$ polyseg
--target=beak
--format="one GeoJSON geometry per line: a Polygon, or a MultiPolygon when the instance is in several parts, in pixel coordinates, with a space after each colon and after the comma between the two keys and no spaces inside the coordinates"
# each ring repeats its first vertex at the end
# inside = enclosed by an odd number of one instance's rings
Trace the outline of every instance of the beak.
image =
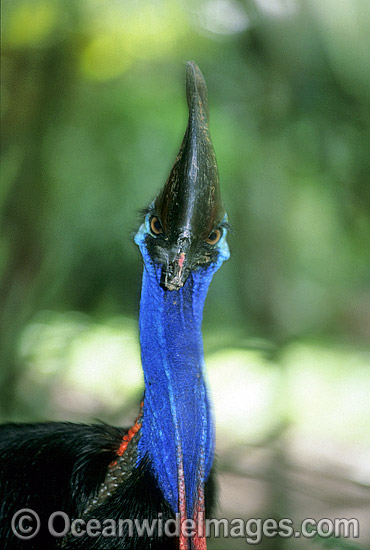
{"type": "Polygon", "coordinates": [[[189,263],[188,259],[190,254],[191,242],[189,237],[180,236],[176,245],[169,253],[166,265],[162,272],[162,282],[161,280],[162,287],[171,291],[180,289],[185,283],[190,272],[188,265],[189,263]]]}

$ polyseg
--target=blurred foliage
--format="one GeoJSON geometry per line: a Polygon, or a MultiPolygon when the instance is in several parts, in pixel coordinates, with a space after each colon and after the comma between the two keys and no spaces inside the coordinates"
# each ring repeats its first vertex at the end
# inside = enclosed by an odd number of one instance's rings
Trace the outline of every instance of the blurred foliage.
{"type": "MultiPolygon", "coordinates": [[[[3,417],[44,418],[68,414],[70,402],[52,401],[63,379],[68,395],[85,377],[87,393],[103,385],[104,371],[96,381],[88,366],[113,354],[114,381],[120,352],[126,369],[113,394],[101,393],[98,408],[80,405],[74,411],[97,412],[106,418],[121,414],[117,396],[132,375],[138,388],[142,379],[132,373],[130,365],[139,362],[136,327],[142,262],[131,238],[140,220],[138,212],[149,203],[163,184],[178,150],[185,127],[184,61],[195,58],[205,75],[209,88],[212,134],[219,163],[224,201],[235,233],[229,236],[232,258],[215,277],[205,311],[206,350],[220,361],[228,348],[245,358],[224,360],[237,366],[233,376],[244,379],[243,371],[257,352],[260,376],[266,368],[272,372],[270,382],[278,393],[284,364],[291,342],[314,342],[312,349],[331,349],[331,359],[322,362],[327,374],[316,372],[323,395],[337,376],[346,384],[352,375],[356,387],[369,378],[370,289],[370,171],[368,146],[370,141],[370,12],[367,1],[231,0],[176,1],[86,0],[65,3],[60,0],[4,0],[3,7],[2,68],[2,176],[0,192],[1,235],[0,240],[1,405],[3,417]],[[348,353],[368,367],[351,374],[351,365],[335,368],[334,364],[342,365],[348,353]],[[116,342],[118,326],[122,329],[122,343],[116,342]]],[[[298,356],[295,368],[304,379],[307,362],[298,356]]]]}

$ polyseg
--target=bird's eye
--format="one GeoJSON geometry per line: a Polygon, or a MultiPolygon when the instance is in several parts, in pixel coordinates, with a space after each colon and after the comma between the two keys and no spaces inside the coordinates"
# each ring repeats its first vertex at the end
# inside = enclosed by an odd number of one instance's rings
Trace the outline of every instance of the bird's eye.
{"type": "Polygon", "coordinates": [[[222,230],[220,229],[216,229],[212,231],[206,240],[206,243],[212,245],[214,245],[218,243],[222,235],[222,230]]]}
{"type": "Polygon", "coordinates": [[[159,235],[163,233],[163,230],[160,222],[158,218],[159,217],[153,216],[150,221],[150,226],[151,232],[155,235],[159,235]]]}

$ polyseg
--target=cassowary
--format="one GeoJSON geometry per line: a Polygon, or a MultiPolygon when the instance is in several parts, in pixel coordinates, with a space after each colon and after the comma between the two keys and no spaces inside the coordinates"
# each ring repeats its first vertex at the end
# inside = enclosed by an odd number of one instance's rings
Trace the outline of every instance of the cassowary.
{"type": "Polygon", "coordinates": [[[164,187],[145,212],[145,218],[135,237],[144,261],[139,323],[142,364],[144,374],[145,392],[135,424],[129,430],[105,425],[86,425],[67,423],[11,424],[0,428],[0,530],[1,548],[51,549],[55,548],[72,549],[205,549],[204,519],[212,513],[214,498],[213,464],[215,440],[213,419],[206,383],[201,329],[204,301],[213,275],[230,255],[226,239],[228,223],[221,201],[217,165],[208,127],[207,89],[203,76],[194,61],[187,64],[186,85],[189,119],[181,147],[164,187]],[[143,518],[155,529],[143,533],[127,520],[142,522],[143,518]],[[39,522],[31,514],[22,519],[17,512],[22,509],[29,509],[37,514],[39,522]],[[72,531],[66,517],[71,521],[78,519],[72,531]],[[28,536],[36,527],[40,529],[32,539],[28,536]],[[93,527],[87,533],[86,524],[93,527]]]}

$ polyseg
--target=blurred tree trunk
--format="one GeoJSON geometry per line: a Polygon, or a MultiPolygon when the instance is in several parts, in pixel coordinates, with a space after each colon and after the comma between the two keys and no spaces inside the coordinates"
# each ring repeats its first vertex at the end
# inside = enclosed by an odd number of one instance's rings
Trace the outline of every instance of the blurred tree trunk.
{"type": "Polygon", "coordinates": [[[66,97],[70,93],[72,65],[68,49],[62,43],[56,46],[36,52],[25,49],[7,50],[7,82],[9,101],[2,126],[7,130],[3,145],[3,159],[9,163],[14,156],[18,161],[18,168],[14,174],[8,171],[9,180],[5,182],[6,193],[1,210],[1,229],[3,234],[5,253],[0,293],[0,414],[5,418],[11,418],[15,405],[15,391],[20,372],[17,354],[20,333],[34,312],[35,303],[39,305],[46,289],[42,287],[42,272],[45,253],[45,239],[48,229],[47,223],[51,204],[51,185],[43,163],[42,150],[48,127],[53,123],[63,109],[66,97]]]}

